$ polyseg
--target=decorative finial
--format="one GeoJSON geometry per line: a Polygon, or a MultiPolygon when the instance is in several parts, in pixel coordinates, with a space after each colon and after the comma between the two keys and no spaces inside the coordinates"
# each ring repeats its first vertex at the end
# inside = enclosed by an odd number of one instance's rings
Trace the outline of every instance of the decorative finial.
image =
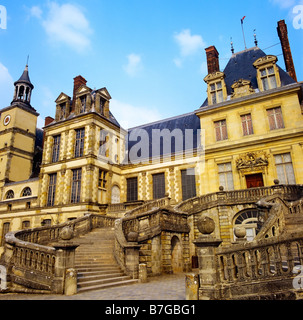
{"type": "Polygon", "coordinates": [[[27,59],[26,67],[28,67],[29,61],[29,56],[28,54],[27,59]]]}
{"type": "Polygon", "coordinates": [[[230,38],[231,40],[231,51],[233,55],[234,53],[234,49],[233,44],[232,37],[230,38]]]}
{"type": "Polygon", "coordinates": [[[258,46],[257,36],[256,33],[256,29],[254,29],[254,40],[255,46],[258,46]]]}

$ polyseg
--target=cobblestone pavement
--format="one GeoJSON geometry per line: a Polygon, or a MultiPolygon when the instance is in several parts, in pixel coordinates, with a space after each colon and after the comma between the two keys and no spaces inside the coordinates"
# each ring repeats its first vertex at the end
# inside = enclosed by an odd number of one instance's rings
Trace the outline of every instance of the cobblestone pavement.
{"type": "Polygon", "coordinates": [[[157,277],[149,278],[147,283],[140,283],[132,285],[118,287],[88,292],[86,292],[69,297],[65,296],[51,295],[40,295],[18,294],[0,294],[0,300],[185,300],[185,274],[176,274],[174,275],[165,275],[157,277]]]}

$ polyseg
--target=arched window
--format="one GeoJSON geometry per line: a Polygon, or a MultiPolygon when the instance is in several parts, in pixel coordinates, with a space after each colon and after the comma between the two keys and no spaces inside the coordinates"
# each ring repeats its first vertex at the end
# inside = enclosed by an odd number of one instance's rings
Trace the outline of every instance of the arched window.
{"type": "Polygon", "coordinates": [[[6,194],[6,199],[14,199],[14,191],[13,190],[9,190],[6,194]]]}
{"type": "Polygon", "coordinates": [[[256,209],[249,209],[241,212],[236,216],[235,221],[235,227],[236,229],[240,225],[246,229],[246,233],[247,241],[253,241],[256,236],[259,232],[261,228],[263,223],[261,217],[262,219],[262,215],[263,211],[256,209]]]}
{"type": "Polygon", "coordinates": [[[23,191],[21,197],[27,197],[32,195],[32,190],[28,187],[26,187],[23,191]]]}
{"type": "Polygon", "coordinates": [[[24,96],[25,87],[24,86],[20,86],[19,89],[19,94],[18,98],[19,100],[23,100],[24,96]]]}

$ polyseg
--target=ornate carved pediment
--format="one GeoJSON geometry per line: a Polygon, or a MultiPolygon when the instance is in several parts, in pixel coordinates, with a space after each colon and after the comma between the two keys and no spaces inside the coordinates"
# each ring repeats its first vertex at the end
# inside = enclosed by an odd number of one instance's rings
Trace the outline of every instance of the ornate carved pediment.
{"type": "Polygon", "coordinates": [[[211,81],[219,79],[223,80],[225,78],[225,74],[222,72],[217,71],[219,72],[215,72],[207,75],[204,79],[205,82],[207,83],[211,81]]]}
{"type": "Polygon", "coordinates": [[[252,88],[251,83],[249,80],[240,79],[231,86],[234,91],[233,95],[232,93],[232,98],[236,98],[246,96],[255,93],[254,89],[252,88]]]}
{"type": "Polygon", "coordinates": [[[236,161],[236,166],[239,171],[254,171],[260,169],[264,169],[269,166],[267,165],[269,164],[268,159],[269,156],[264,152],[248,152],[248,153],[240,155],[238,159],[236,161]]]}
{"type": "Polygon", "coordinates": [[[277,61],[278,60],[276,56],[272,55],[268,55],[263,57],[262,57],[256,60],[253,64],[255,67],[258,67],[268,63],[273,64],[275,64],[277,61]]]}

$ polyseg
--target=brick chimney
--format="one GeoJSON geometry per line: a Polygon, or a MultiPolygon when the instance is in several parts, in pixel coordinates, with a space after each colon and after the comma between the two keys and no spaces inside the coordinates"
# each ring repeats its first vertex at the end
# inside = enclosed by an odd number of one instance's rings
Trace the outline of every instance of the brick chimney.
{"type": "Polygon", "coordinates": [[[45,118],[45,127],[52,123],[54,120],[54,118],[53,118],[49,116],[45,118]]]}
{"type": "Polygon", "coordinates": [[[209,74],[220,71],[219,62],[219,54],[215,46],[211,46],[205,49],[207,57],[208,73],[209,74]]]}
{"type": "Polygon", "coordinates": [[[79,75],[80,76],[75,77],[74,80],[73,98],[72,109],[74,110],[76,99],[76,93],[79,88],[83,85],[86,85],[87,83],[86,79],[79,75]]]}
{"type": "Polygon", "coordinates": [[[288,33],[287,26],[284,20],[279,20],[277,29],[281,44],[284,57],[284,58],[286,69],[289,75],[297,82],[296,72],[295,69],[294,65],[291,51],[288,37],[288,33]]]}

